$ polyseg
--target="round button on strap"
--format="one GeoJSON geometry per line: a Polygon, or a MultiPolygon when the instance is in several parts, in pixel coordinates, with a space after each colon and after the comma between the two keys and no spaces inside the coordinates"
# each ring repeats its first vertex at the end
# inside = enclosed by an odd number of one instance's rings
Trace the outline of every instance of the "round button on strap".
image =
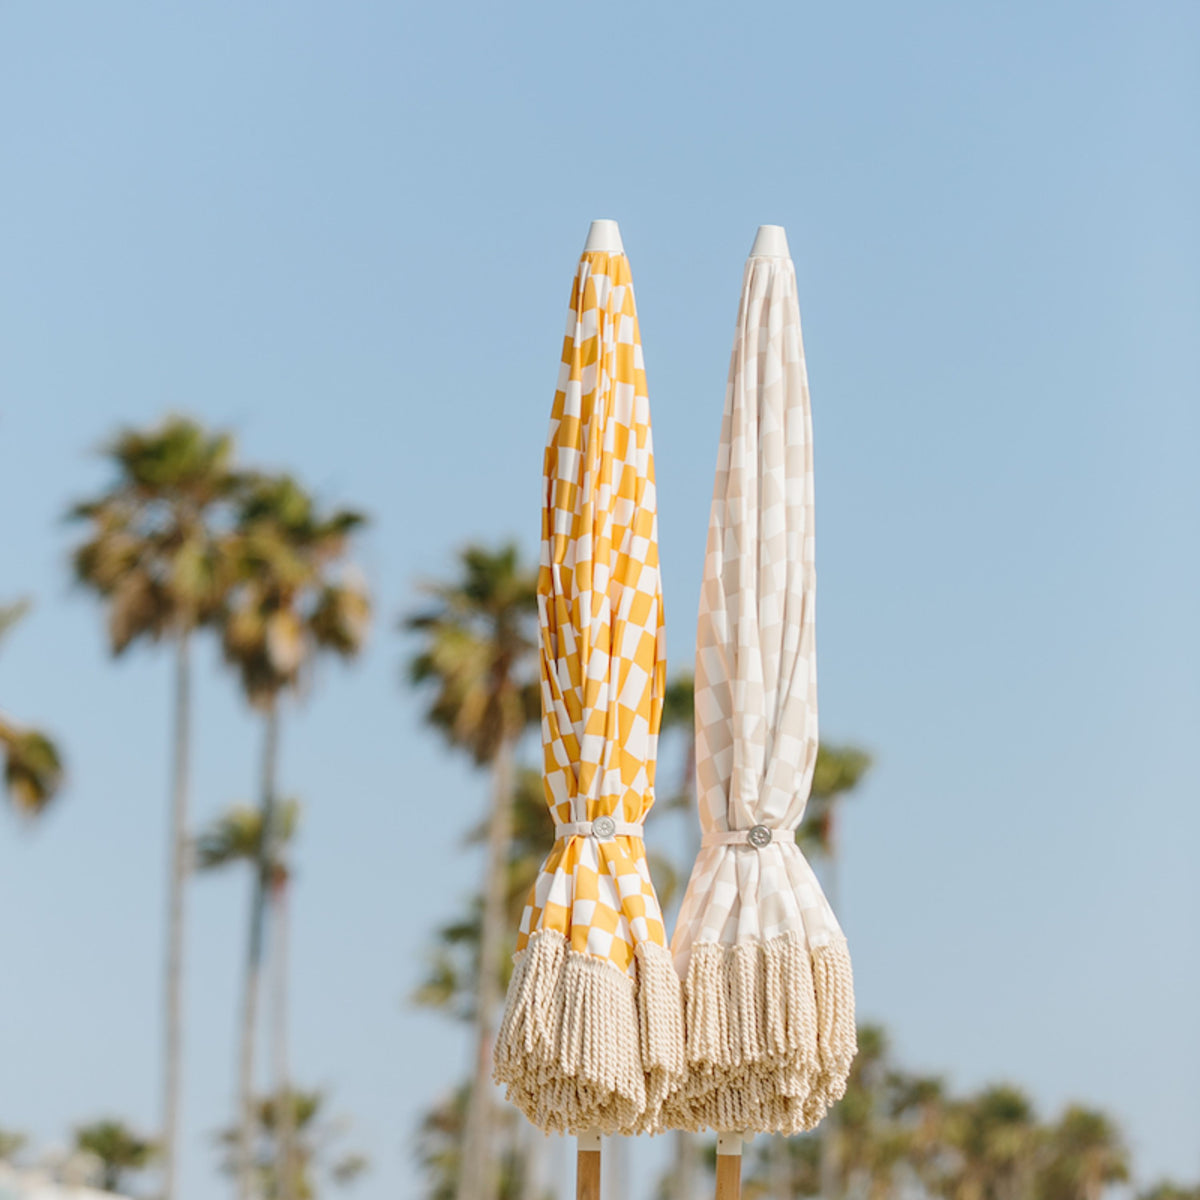
{"type": "Polygon", "coordinates": [[[555,830],[556,841],[578,836],[585,837],[594,837],[601,840],[606,840],[619,836],[643,838],[643,826],[639,823],[620,821],[608,815],[601,815],[591,821],[562,823],[555,830]]]}
{"type": "Polygon", "coordinates": [[[704,834],[701,843],[702,848],[732,845],[748,845],[756,849],[762,849],[773,843],[794,843],[794,829],[773,828],[762,824],[757,824],[748,830],[711,830],[704,834]]]}
{"type": "Polygon", "coordinates": [[[769,844],[773,839],[772,831],[764,825],[758,824],[751,828],[747,834],[747,841],[753,846],[757,848],[761,848],[769,844]]]}

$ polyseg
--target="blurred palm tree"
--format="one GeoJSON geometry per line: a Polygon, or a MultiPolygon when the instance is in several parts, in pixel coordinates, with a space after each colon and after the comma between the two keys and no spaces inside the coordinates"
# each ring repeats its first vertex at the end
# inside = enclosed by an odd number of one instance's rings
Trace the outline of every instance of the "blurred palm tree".
{"type": "MultiPolygon", "coordinates": [[[[496,992],[505,992],[512,970],[512,956],[516,942],[516,932],[524,905],[553,838],[553,820],[546,804],[539,770],[525,768],[516,770],[510,812],[510,838],[504,902],[504,944],[496,962],[497,971],[496,992]]],[[[460,1021],[474,1022],[477,1018],[483,898],[479,893],[469,899],[467,910],[437,929],[425,976],[411,995],[412,1001],[460,1021]]],[[[469,845],[486,839],[490,822],[469,831],[466,840],[469,845]]]]}
{"type": "Polygon", "coordinates": [[[105,1192],[124,1192],[128,1175],[143,1171],[156,1157],[158,1148],[155,1142],[133,1131],[122,1121],[115,1119],[102,1119],[77,1128],[74,1133],[74,1144],[77,1151],[93,1156],[101,1165],[101,1183],[105,1192]]]}
{"type": "Polygon", "coordinates": [[[289,852],[299,826],[301,807],[296,799],[279,800],[274,812],[274,832],[264,848],[262,811],[246,805],[234,805],[197,836],[195,847],[196,868],[202,872],[218,870],[232,864],[246,864],[257,874],[264,852],[269,854],[269,900],[271,936],[272,1045],[271,1052],[273,1084],[276,1095],[287,1092],[286,1006],[287,1002],[287,953],[292,870],[289,860],[289,852]]]}
{"type": "MultiPolygon", "coordinates": [[[[991,1085],[966,1097],[951,1097],[940,1079],[899,1070],[892,1065],[886,1035],[880,1027],[868,1026],[858,1029],[859,1049],[841,1105],[835,1145],[837,1177],[855,1200],[884,1200],[895,1195],[941,1197],[945,1200],[1098,1200],[1109,1186],[1129,1180],[1128,1156],[1117,1126],[1105,1114],[1073,1105],[1053,1124],[1042,1123],[1026,1093],[1009,1084],[991,1085]]],[[[785,1193],[789,1196],[828,1196],[821,1186],[819,1162],[825,1148],[820,1130],[787,1140],[788,1154],[782,1165],[770,1145],[753,1156],[744,1185],[746,1200],[785,1193]]],[[[1138,1200],[1200,1200],[1200,1192],[1164,1182],[1138,1200]]]]}
{"type": "MultiPolygon", "coordinates": [[[[459,1190],[464,1142],[464,1128],[472,1084],[467,1083],[434,1105],[422,1118],[415,1143],[415,1157],[426,1182],[426,1200],[455,1200],[459,1190]]],[[[546,1200],[545,1196],[527,1192],[528,1163],[518,1153],[518,1139],[513,1135],[520,1119],[515,1109],[505,1106],[497,1115],[497,1132],[505,1134],[504,1145],[497,1167],[496,1200],[546,1200]]]]}
{"type": "Polygon", "coordinates": [[[943,1138],[950,1153],[941,1180],[942,1194],[965,1200],[1022,1200],[1031,1194],[1039,1159],[1043,1134],[1030,1100],[1021,1090],[1011,1085],[1003,1084],[988,1087],[976,1095],[951,1105],[945,1115],[943,1138]]]}
{"type": "MultiPolygon", "coordinates": [[[[810,795],[803,819],[795,838],[807,855],[819,855],[824,861],[824,885],[827,898],[835,912],[840,912],[838,857],[838,813],[842,800],[857,787],[872,764],[871,756],[861,748],[822,743],[818,749],[810,795]]],[[[836,1145],[841,1105],[828,1112],[821,1124],[821,1188],[823,1197],[832,1200],[841,1195],[844,1182],[838,1177],[836,1145]]]]}
{"type": "Polygon", "coordinates": [[[871,754],[858,747],[821,743],[818,750],[809,801],[796,838],[806,853],[817,853],[830,862],[835,862],[838,848],[837,821],[840,802],[859,785],[872,763],[871,754]]]}
{"type": "Polygon", "coordinates": [[[1200,1184],[1189,1187],[1169,1181],[1160,1181],[1148,1189],[1143,1191],[1138,1194],[1137,1200],[1200,1200],[1200,1184]]]}
{"type": "MultiPolygon", "coordinates": [[[[310,495],[290,476],[258,474],[245,477],[238,491],[232,553],[233,577],[220,612],[224,655],[238,673],[245,697],[264,717],[257,868],[252,895],[242,1008],[238,1080],[238,1105],[242,1142],[242,1170],[238,1176],[239,1196],[248,1200],[253,1188],[252,1149],[255,1116],[253,1072],[257,1013],[263,966],[268,903],[273,893],[281,917],[287,888],[272,886],[279,859],[274,842],[282,827],[276,819],[280,702],[285,691],[296,692],[311,676],[316,659],[325,652],[352,659],[363,647],[371,618],[370,600],[364,581],[346,559],[351,535],[365,524],[364,514],[346,508],[322,513],[310,495]]],[[[276,1089],[282,1094],[288,1090],[285,1029],[276,1029],[276,1089]]],[[[282,1108],[280,1138],[286,1163],[290,1161],[290,1106],[282,1108]]],[[[281,1177],[282,1200],[298,1200],[286,1164],[281,1177]]],[[[274,1024],[284,1021],[286,990],[281,977],[274,1024]]],[[[273,929],[282,938],[285,933],[282,921],[273,929]]],[[[282,972],[285,954],[276,955],[282,972]]]]}
{"type": "Polygon", "coordinates": [[[684,751],[680,760],[680,778],[675,794],[667,799],[667,807],[691,809],[695,802],[695,770],[694,677],[689,672],[678,672],[668,680],[664,697],[661,724],[661,734],[666,737],[681,733],[684,751]]]}
{"type": "MultiPolygon", "coordinates": [[[[21,725],[0,711],[0,752],[4,760],[4,780],[9,799],[18,813],[29,818],[39,815],[59,792],[63,778],[63,767],[59,750],[49,735],[40,730],[21,725]]],[[[12,604],[0,605],[0,641],[28,611],[28,601],[19,601],[12,604]]]]}
{"type": "Polygon", "coordinates": [[[233,469],[234,442],[227,433],[212,433],[188,418],[172,416],[149,430],[123,429],[103,450],[115,474],[110,486],[94,498],[75,505],[68,516],[87,525],[85,540],[73,551],[75,579],[105,602],[111,652],[118,657],[137,641],[170,642],[174,652],[174,684],[169,852],[168,945],[166,959],[166,1021],[162,1134],[163,1200],[175,1200],[183,1021],[182,998],[184,892],[187,873],[187,822],[190,731],[190,644],[196,630],[213,622],[221,610],[229,581],[226,506],[239,481],[233,469]]]}
{"type": "Polygon", "coordinates": [[[820,1168],[822,1184],[821,1195],[827,1197],[824,1181],[829,1171],[827,1155],[832,1154],[832,1174],[841,1186],[852,1192],[863,1181],[871,1180],[880,1167],[879,1148],[884,1139],[884,1122],[880,1101],[888,1075],[889,1044],[885,1031],[879,1026],[869,1025],[858,1028],[858,1052],[850,1072],[844,1097],[839,1103],[840,1118],[831,1137],[823,1126],[820,1135],[821,1147],[820,1168]]]}
{"type": "MultiPolygon", "coordinates": [[[[195,838],[194,852],[196,868],[201,871],[217,870],[232,864],[245,863],[258,866],[263,850],[263,824],[261,810],[238,803],[217,818],[195,838]]],[[[285,851],[295,835],[300,820],[300,804],[294,798],[279,801],[274,813],[275,830],[270,840],[270,879],[285,881],[290,869],[287,863],[285,851]]]]}
{"type": "MultiPolygon", "coordinates": [[[[354,1182],[370,1167],[366,1156],[356,1152],[334,1152],[334,1146],[345,1133],[345,1123],[325,1117],[326,1095],[319,1090],[290,1089],[286,1092],[255,1100],[255,1136],[252,1148],[252,1163],[256,1192],[266,1200],[281,1200],[286,1177],[290,1175],[298,1200],[315,1200],[322,1180],[342,1187],[354,1182]],[[294,1140],[291,1170],[283,1170],[282,1129],[291,1129],[294,1140]]],[[[241,1123],[217,1136],[225,1152],[221,1168],[237,1178],[242,1171],[241,1123]]]]}
{"type": "Polygon", "coordinates": [[[1129,1155],[1118,1128],[1106,1114],[1073,1104],[1048,1131],[1046,1157],[1036,1191],[1043,1200],[1098,1200],[1110,1185],[1127,1182],[1129,1178],[1129,1155]]]}
{"type": "Polygon", "coordinates": [[[937,1185],[944,1172],[946,1149],[945,1138],[948,1103],[945,1085],[941,1078],[891,1070],[886,1077],[886,1116],[901,1129],[904,1140],[905,1158],[913,1176],[932,1194],[937,1194],[937,1185]]]}
{"type": "Polygon", "coordinates": [[[515,747],[540,710],[536,645],[536,573],[524,566],[514,543],[495,550],[469,545],[459,557],[457,578],[424,586],[431,606],[407,618],[404,626],[421,639],[422,647],[409,663],[409,680],[428,695],[426,719],[453,747],[465,751],[476,765],[490,767],[492,778],[482,907],[480,918],[474,1064],[463,1129],[462,1167],[458,1188],[459,1200],[492,1200],[497,1185],[491,1169],[493,1111],[491,1075],[491,1052],[496,1011],[501,997],[501,956],[505,942],[515,747]]]}
{"type": "Polygon", "coordinates": [[[26,1134],[12,1129],[0,1128],[0,1162],[11,1163],[19,1156],[28,1143],[28,1138],[26,1134]]]}

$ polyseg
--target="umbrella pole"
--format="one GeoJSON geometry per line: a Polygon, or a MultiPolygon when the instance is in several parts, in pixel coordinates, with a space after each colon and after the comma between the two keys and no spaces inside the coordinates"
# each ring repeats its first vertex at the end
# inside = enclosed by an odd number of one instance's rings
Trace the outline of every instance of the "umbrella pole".
{"type": "Polygon", "coordinates": [[[591,1131],[577,1135],[577,1177],[576,1200],[601,1200],[601,1138],[599,1132],[591,1131]]]}
{"type": "Polygon", "coordinates": [[[740,1200],[742,1159],[743,1135],[739,1133],[718,1133],[716,1159],[716,1200],[740,1200]]]}

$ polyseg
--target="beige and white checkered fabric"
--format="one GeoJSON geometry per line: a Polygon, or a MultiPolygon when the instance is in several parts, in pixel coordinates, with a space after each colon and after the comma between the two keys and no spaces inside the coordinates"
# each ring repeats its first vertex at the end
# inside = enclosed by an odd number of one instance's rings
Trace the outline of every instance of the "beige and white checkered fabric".
{"type": "MultiPolygon", "coordinates": [[[[789,258],[752,256],[746,266],[729,378],[709,529],[697,635],[695,717],[699,816],[703,831],[749,830],[756,825],[791,831],[799,825],[809,796],[818,745],[815,628],[814,518],[811,413],[793,265],[789,258]]],[[[723,946],[799,934],[813,950],[840,936],[840,929],[812,871],[792,837],[784,837],[759,848],[745,843],[707,846],[698,855],[671,944],[677,968],[686,978],[693,946],[709,941],[723,946]]]]}
{"type": "MultiPolygon", "coordinates": [[[[585,252],[576,275],[544,465],[545,483],[538,598],[541,642],[542,727],[546,800],[558,826],[608,817],[639,824],[652,806],[657,742],[665,680],[665,650],[657,538],[656,498],[649,409],[637,317],[628,263],[624,254],[585,252]]],[[[635,948],[644,942],[667,947],[662,913],[651,882],[641,838],[619,835],[606,838],[577,835],[557,840],[536,882],[521,919],[518,954],[538,930],[556,930],[567,938],[571,949],[604,960],[633,977],[635,948]]]]}

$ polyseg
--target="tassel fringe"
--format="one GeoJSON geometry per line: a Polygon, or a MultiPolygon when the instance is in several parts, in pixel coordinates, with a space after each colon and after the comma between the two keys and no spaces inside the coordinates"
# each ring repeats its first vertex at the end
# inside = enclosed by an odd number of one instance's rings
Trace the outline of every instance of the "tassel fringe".
{"type": "Polygon", "coordinates": [[[792,1133],[813,1128],[844,1093],[846,1081],[857,1048],[851,963],[844,938],[810,950],[802,939],[788,936],[767,941],[728,946],[702,942],[693,946],[686,985],[687,1069],[683,1082],[667,1099],[659,1118],[661,1128],[792,1133]]]}
{"type": "Polygon", "coordinates": [[[594,1130],[604,1133],[652,1132],[659,1128],[662,1105],[683,1076],[685,1051],[680,983],[667,949],[649,944],[636,948],[636,980],[600,959],[572,951],[564,937],[556,931],[544,930],[533,935],[517,959],[494,1051],[494,1080],[505,1085],[508,1099],[542,1130],[572,1133],[594,1130]]]}

